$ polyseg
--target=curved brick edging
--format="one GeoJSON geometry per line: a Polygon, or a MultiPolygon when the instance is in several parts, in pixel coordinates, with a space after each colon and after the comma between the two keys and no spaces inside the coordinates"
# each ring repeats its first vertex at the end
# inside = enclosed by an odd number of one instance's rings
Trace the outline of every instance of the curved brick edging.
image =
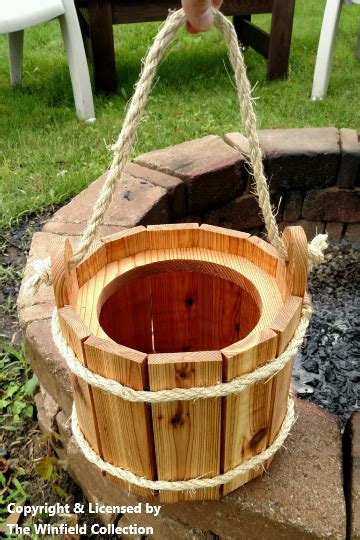
{"type": "MultiPolygon", "coordinates": [[[[286,446],[288,450],[277,455],[268,474],[222,499],[205,503],[184,503],[165,506],[154,524],[156,538],[209,538],[210,532],[224,539],[238,538],[238,530],[242,531],[244,540],[260,537],[266,539],[345,538],[345,507],[342,482],[341,436],[336,419],[316,406],[298,402],[299,419],[286,446]]],[[[246,153],[246,143],[240,134],[228,134],[223,138],[210,136],[142,155],[127,166],[122,185],[118,187],[99,234],[105,235],[140,224],[154,224],[181,221],[201,221],[257,233],[262,225],[257,204],[251,193],[245,158],[233,146],[246,153]]],[[[282,227],[291,223],[301,223],[310,237],[326,227],[332,240],[360,241],[360,148],[357,135],[353,130],[319,129],[265,130],[259,133],[274,204],[279,203],[278,219],[282,227]]],[[[44,286],[32,297],[26,296],[22,285],[18,300],[19,319],[25,335],[25,346],[33,368],[41,383],[42,391],[37,400],[40,427],[46,431],[57,430],[63,437],[62,447],[56,449],[62,458],[69,460],[69,471],[90,500],[110,504],[131,504],[134,499],[100,474],[82,456],[68,430],[67,423],[72,401],[70,382],[64,361],[55,349],[50,333],[50,318],[54,303],[52,289],[44,286]]],[[[30,276],[34,259],[48,257],[52,240],[58,235],[68,235],[75,245],[89,216],[104,179],[103,175],[54,215],[34,237],[26,267],[24,281],[30,276]]],[[[127,517],[123,516],[120,523],[125,524],[127,517]]],[[[151,525],[144,517],[142,524],[151,525]]]]}

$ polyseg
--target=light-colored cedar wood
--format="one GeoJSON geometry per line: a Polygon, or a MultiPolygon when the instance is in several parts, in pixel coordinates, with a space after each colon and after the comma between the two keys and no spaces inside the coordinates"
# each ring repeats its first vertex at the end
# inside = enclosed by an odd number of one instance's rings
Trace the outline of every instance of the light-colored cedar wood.
{"type": "MultiPolygon", "coordinates": [[[[190,401],[179,401],[152,405],[152,412],[158,479],[163,480],[176,480],[200,477],[210,477],[220,473],[220,449],[221,403],[219,398],[190,401]]],[[[155,391],[163,389],[182,388],[188,388],[196,386],[207,386],[220,382],[222,377],[222,359],[219,351],[150,355],[148,364],[150,389],[155,391]]],[[[207,488],[189,492],[160,492],[160,502],[172,502],[184,500],[207,499],[216,499],[219,495],[219,488],[207,488]]]]}
{"type": "MultiPolygon", "coordinates": [[[[287,402],[290,386],[294,358],[285,367],[285,368],[274,377],[272,381],[272,391],[269,418],[268,443],[270,445],[280,428],[286,412],[287,402]]],[[[283,353],[292,337],[299,323],[303,302],[303,298],[294,296],[290,296],[276,317],[271,326],[272,330],[278,335],[277,350],[277,356],[283,353]]]]}
{"type": "MultiPolygon", "coordinates": [[[[102,454],[96,418],[96,409],[94,405],[92,393],[92,387],[79,378],[70,373],[76,407],[80,428],[93,449],[100,455],[102,454]]],[[[81,363],[86,366],[86,360],[84,354],[84,342],[90,335],[90,331],[76,314],[71,306],[67,306],[58,310],[60,326],[63,336],[81,363]]]]}
{"type": "Polygon", "coordinates": [[[98,240],[93,243],[89,252],[85,259],[78,265],[76,269],[78,278],[79,285],[80,287],[85,283],[90,280],[92,276],[93,276],[107,264],[107,260],[106,249],[102,241],[98,240]]]}
{"type": "Polygon", "coordinates": [[[147,226],[147,229],[149,237],[149,249],[154,250],[188,248],[198,247],[199,238],[199,225],[196,223],[179,223],[181,224],[157,225],[151,225],[147,226]]]}
{"type": "Polygon", "coordinates": [[[244,257],[266,272],[268,274],[272,276],[276,276],[277,266],[279,261],[279,257],[275,248],[260,238],[255,236],[251,236],[253,237],[248,238],[245,245],[244,257]]]}
{"type": "MultiPolygon", "coordinates": [[[[93,388],[93,398],[97,416],[97,420],[103,456],[105,460],[116,465],[134,472],[149,479],[154,479],[156,474],[151,417],[149,405],[144,403],[132,403],[110,394],[103,392],[97,388],[93,388]]],[[[119,382],[136,390],[141,390],[148,387],[148,376],[146,367],[147,355],[112,342],[91,336],[85,341],[84,346],[86,361],[89,369],[96,373],[119,382]]],[[[123,486],[132,492],[148,497],[153,497],[151,491],[131,485],[129,486],[120,481],[123,486]]]]}
{"type": "Polygon", "coordinates": [[[105,302],[101,309],[99,322],[102,328],[107,335],[113,340],[118,343],[145,353],[153,351],[152,318],[151,277],[145,276],[140,279],[130,281],[123,286],[117,289],[115,293],[105,302]]]}
{"type": "Polygon", "coordinates": [[[247,289],[257,303],[263,307],[257,326],[252,331],[256,332],[267,327],[283,304],[283,300],[275,279],[252,263],[241,257],[212,250],[198,248],[184,249],[152,250],[111,263],[101,270],[80,288],[77,300],[76,311],[80,317],[89,328],[93,334],[102,337],[107,337],[99,323],[99,315],[103,304],[117,289],[128,281],[150,274],[169,271],[186,271],[207,273],[233,282],[243,288],[247,289]]]}
{"type": "Polygon", "coordinates": [[[308,267],[308,248],[306,235],[303,228],[299,226],[285,227],[282,237],[286,241],[288,252],[288,261],[286,266],[287,276],[286,280],[288,290],[290,295],[302,297],[303,298],[306,290],[308,267]]]}
{"type": "Polygon", "coordinates": [[[240,256],[244,256],[246,240],[250,237],[250,234],[246,233],[206,224],[202,224],[200,227],[199,236],[199,247],[213,250],[240,256]]]}
{"type": "Polygon", "coordinates": [[[73,254],[72,247],[69,240],[58,237],[53,240],[51,248],[51,267],[52,283],[54,292],[56,307],[61,308],[68,304],[75,305],[78,296],[79,286],[75,269],[69,269],[69,262],[71,259],[73,254]]]}
{"type": "Polygon", "coordinates": [[[149,248],[149,236],[147,233],[147,229],[143,226],[138,226],[101,238],[101,239],[105,246],[107,257],[107,262],[110,263],[148,250],[149,248]]]}
{"type": "MultiPolygon", "coordinates": [[[[222,437],[222,470],[226,472],[264,450],[267,445],[269,422],[269,410],[270,406],[272,382],[259,383],[252,386],[237,395],[227,397],[223,400],[222,423],[223,428],[222,437]]],[[[258,367],[275,358],[277,347],[277,336],[275,332],[266,329],[256,334],[251,334],[240,343],[234,355],[230,353],[231,347],[223,355],[224,363],[223,374],[224,380],[229,381],[238,376],[251,372],[258,367]]],[[[245,474],[233,481],[223,486],[223,495],[227,494],[262,473],[262,468],[260,470],[245,474]]]]}
{"type": "Polygon", "coordinates": [[[219,349],[241,339],[247,333],[255,327],[260,317],[260,311],[256,302],[247,291],[231,281],[204,273],[175,271],[151,275],[151,299],[154,339],[154,351],[158,353],[169,352],[186,352],[219,349]]]}

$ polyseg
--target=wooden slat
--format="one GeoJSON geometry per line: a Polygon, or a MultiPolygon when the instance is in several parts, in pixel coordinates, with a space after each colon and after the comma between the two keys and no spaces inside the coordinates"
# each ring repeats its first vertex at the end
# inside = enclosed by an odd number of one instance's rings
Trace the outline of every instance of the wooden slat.
{"type": "MultiPolygon", "coordinates": [[[[222,423],[223,427],[222,440],[222,468],[224,472],[235,467],[266,448],[268,435],[269,411],[272,382],[264,383],[259,383],[250,387],[237,396],[224,397],[223,404],[222,423]]],[[[238,376],[252,371],[261,365],[275,358],[277,347],[277,336],[275,332],[267,329],[257,334],[253,334],[244,339],[241,346],[233,355],[230,348],[223,354],[224,362],[224,380],[229,381],[238,376]]],[[[223,494],[227,494],[256,476],[262,473],[262,469],[243,475],[237,479],[223,486],[223,494]]]]}
{"type": "Polygon", "coordinates": [[[51,248],[51,266],[52,282],[54,293],[56,306],[60,308],[70,304],[74,306],[77,300],[79,286],[75,269],[69,269],[69,262],[73,255],[72,247],[69,240],[58,237],[53,240],[51,248]]]}
{"type": "MultiPolygon", "coordinates": [[[[79,424],[84,435],[94,450],[102,457],[102,452],[96,418],[96,411],[93,400],[92,389],[86,382],[70,373],[79,424]]],[[[70,306],[67,306],[58,310],[59,320],[61,329],[63,336],[81,363],[86,366],[86,360],[84,354],[84,342],[91,335],[88,329],[70,306]]]]}
{"type": "Polygon", "coordinates": [[[110,263],[148,250],[149,246],[147,230],[144,226],[137,226],[130,229],[124,230],[102,238],[101,239],[106,248],[107,262],[110,263]]]}
{"type": "MultiPolygon", "coordinates": [[[[172,402],[152,405],[152,411],[158,479],[165,480],[187,479],[197,477],[210,477],[220,473],[220,424],[221,406],[220,399],[201,399],[191,402],[172,402]]],[[[217,351],[208,352],[149,355],[149,371],[150,389],[154,391],[169,388],[189,388],[195,386],[208,386],[221,381],[222,365],[221,353],[217,351]]],[[[189,492],[160,492],[160,501],[165,502],[173,502],[182,500],[201,499],[218,499],[219,488],[207,488],[189,492]]]]}
{"type": "Polygon", "coordinates": [[[78,265],[76,269],[79,285],[80,287],[88,281],[102,268],[107,264],[106,249],[101,241],[97,240],[92,245],[86,258],[78,265]]]}
{"type": "Polygon", "coordinates": [[[152,320],[151,279],[148,275],[130,282],[119,288],[105,303],[102,307],[99,319],[101,327],[110,338],[118,343],[145,353],[153,351],[152,326],[152,320]]]}
{"type": "MultiPolygon", "coordinates": [[[[112,10],[113,24],[119,24],[139,22],[158,21],[165,19],[167,17],[169,9],[173,10],[181,7],[181,0],[160,0],[156,2],[150,2],[147,0],[133,0],[124,2],[112,2],[112,10]]],[[[267,13],[271,12],[271,0],[240,0],[226,0],[222,6],[222,10],[225,15],[245,15],[253,13],[267,13]]]]}
{"type": "Polygon", "coordinates": [[[277,267],[279,259],[278,255],[275,248],[260,238],[255,236],[253,236],[246,240],[244,257],[248,260],[252,262],[267,273],[272,276],[276,276],[277,267]]]}
{"type": "MultiPolygon", "coordinates": [[[[156,474],[150,409],[148,405],[143,403],[132,403],[97,389],[93,387],[93,397],[97,415],[97,420],[104,460],[134,472],[149,479],[153,479],[156,474]]],[[[86,361],[88,366],[92,371],[138,390],[148,388],[148,379],[146,366],[147,355],[96,337],[90,337],[85,341],[84,346],[86,361]]],[[[153,495],[149,490],[126,485],[120,482],[128,490],[152,499],[153,495]]]]}
{"type": "Polygon", "coordinates": [[[166,352],[185,352],[218,349],[240,339],[243,326],[240,317],[240,310],[242,298],[242,288],[229,281],[206,274],[191,272],[168,272],[151,276],[151,285],[152,311],[154,335],[154,350],[159,353],[166,352]]]}
{"type": "Polygon", "coordinates": [[[246,240],[250,237],[250,234],[211,225],[204,224],[200,226],[199,237],[199,247],[213,250],[240,256],[244,256],[246,240]]]}
{"type": "MultiPolygon", "coordinates": [[[[286,412],[287,401],[291,380],[294,359],[292,359],[282,371],[273,378],[269,420],[268,442],[270,445],[280,428],[286,412]]],[[[272,330],[278,335],[277,356],[279,356],[286,348],[289,342],[292,338],[297,327],[300,319],[303,302],[303,298],[294,296],[290,296],[285,304],[278,314],[271,326],[272,330]]]]}
{"type": "Polygon", "coordinates": [[[269,34],[249,21],[242,17],[236,17],[236,25],[234,19],[234,23],[239,40],[243,46],[250,46],[259,53],[267,59],[269,47],[269,34]]]}
{"type": "Polygon", "coordinates": [[[302,227],[298,226],[285,227],[282,237],[286,241],[288,252],[288,261],[286,267],[286,282],[289,294],[295,296],[304,297],[307,283],[308,265],[308,248],[306,235],[302,227]]]}
{"type": "Polygon", "coordinates": [[[287,76],[290,49],[295,5],[295,0],[288,0],[285,2],[282,0],[272,0],[272,18],[269,45],[268,63],[267,74],[268,78],[274,79],[287,76]]]}
{"type": "Polygon", "coordinates": [[[149,249],[155,250],[187,248],[197,247],[199,242],[199,225],[196,223],[179,223],[181,224],[158,225],[149,225],[147,228],[149,236],[149,249]]]}

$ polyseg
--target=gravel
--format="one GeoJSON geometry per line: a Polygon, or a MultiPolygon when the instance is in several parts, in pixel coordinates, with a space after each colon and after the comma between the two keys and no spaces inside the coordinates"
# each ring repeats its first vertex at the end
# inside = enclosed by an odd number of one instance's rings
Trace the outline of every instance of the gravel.
{"type": "Polygon", "coordinates": [[[326,262],[314,271],[309,278],[309,291],[312,297],[315,312],[309,326],[303,348],[296,358],[293,377],[295,388],[299,397],[313,402],[338,416],[343,428],[351,412],[360,410],[360,282],[360,247],[343,243],[329,248],[326,255],[326,262]]]}

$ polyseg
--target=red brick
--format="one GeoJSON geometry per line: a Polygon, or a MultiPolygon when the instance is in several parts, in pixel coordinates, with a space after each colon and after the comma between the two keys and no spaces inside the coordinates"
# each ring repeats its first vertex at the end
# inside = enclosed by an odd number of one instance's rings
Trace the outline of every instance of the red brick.
{"type": "MultiPolygon", "coordinates": [[[[125,173],[117,185],[111,204],[104,217],[104,225],[130,227],[141,224],[148,224],[167,223],[169,220],[169,213],[167,195],[165,190],[148,182],[142,181],[125,173]]],[[[99,195],[106,178],[107,174],[104,174],[78,195],[72,199],[70,203],[65,206],[55,213],[51,221],[76,224],[87,223],[91,215],[95,203],[99,195]]]]}
{"type": "Polygon", "coordinates": [[[339,134],[335,128],[294,128],[290,129],[273,129],[259,130],[258,134],[261,147],[267,161],[267,172],[271,188],[275,190],[284,188],[293,190],[332,186],[336,183],[340,157],[339,134]]]}
{"type": "Polygon", "coordinates": [[[17,303],[17,308],[20,309],[26,306],[31,306],[37,304],[48,304],[54,302],[54,295],[51,287],[42,285],[36,294],[26,289],[25,285],[28,279],[33,275],[34,269],[34,262],[39,259],[45,259],[50,256],[52,243],[56,236],[52,234],[41,232],[36,232],[33,236],[28,258],[27,261],[22,282],[19,293],[17,303]]]}
{"type": "MultiPolygon", "coordinates": [[[[227,223],[229,228],[246,231],[260,227],[264,224],[259,205],[255,197],[251,194],[246,194],[220,208],[219,215],[219,219],[221,224],[227,223]]],[[[271,192],[271,201],[274,206],[277,213],[277,220],[281,222],[283,210],[283,204],[280,200],[283,194],[276,192],[271,192]]]]}
{"type": "Polygon", "coordinates": [[[188,212],[198,212],[228,201],[240,194],[244,190],[245,180],[242,175],[243,167],[243,159],[239,152],[233,149],[219,137],[211,135],[203,138],[186,142],[170,147],[144,154],[136,158],[137,163],[183,179],[187,189],[188,207],[188,212]]]}
{"type": "Polygon", "coordinates": [[[348,503],[349,535],[349,540],[360,540],[360,411],[352,415],[346,427],[344,438],[344,451],[346,480],[345,483],[346,495],[348,503]]]}
{"type": "Polygon", "coordinates": [[[330,243],[337,243],[341,241],[342,235],[344,228],[344,227],[343,223],[335,222],[331,222],[326,224],[325,231],[328,235],[328,239],[330,243]]]}
{"type": "Polygon", "coordinates": [[[348,224],[346,228],[345,237],[344,235],[345,240],[351,243],[358,244],[360,244],[360,223],[348,224]]]}
{"type": "Polygon", "coordinates": [[[355,186],[360,164],[360,144],[357,132],[353,129],[341,128],[340,133],[341,161],[338,177],[337,186],[343,188],[351,188],[355,186]]]}
{"type": "Polygon", "coordinates": [[[300,221],[298,221],[292,224],[295,225],[302,226],[306,234],[308,241],[310,241],[318,234],[323,234],[325,230],[325,223],[317,221],[298,220],[300,221]]]}
{"type": "Polygon", "coordinates": [[[302,206],[304,198],[304,193],[301,191],[289,191],[286,196],[286,201],[283,216],[284,221],[289,222],[293,222],[297,220],[301,217],[302,206]]]}
{"type": "MultiPolygon", "coordinates": [[[[77,223],[73,223],[57,221],[50,220],[45,223],[42,230],[46,232],[49,232],[57,235],[70,237],[75,236],[75,237],[80,236],[83,232],[86,226],[86,222],[77,223]]],[[[128,228],[117,225],[102,225],[99,230],[99,237],[110,235],[120,231],[128,228]]]]}
{"type": "Polygon", "coordinates": [[[59,406],[47,392],[43,389],[35,395],[35,402],[37,409],[37,418],[39,426],[42,432],[47,433],[51,433],[55,428],[55,418],[59,410],[59,406]]]}
{"type": "Polygon", "coordinates": [[[158,186],[166,190],[169,198],[170,215],[171,221],[176,221],[185,216],[187,208],[186,201],[186,192],[184,182],[179,178],[165,174],[157,170],[151,169],[148,167],[144,167],[136,163],[129,163],[125,169],[130,175],[158,186]]]}
{"type": "Polygon", "coordinates": [[[72,398],[71,387],[68,370],[65,361],[57,350],[52,338],[51,325],[50,320],[40,320],[29,324],[26,330],[25,337],[25,350],[33,370],[37,376],[41,384],[66,414],[70,414],[72,403],[72,398]]]}
{"type": "Polygon", "coordinates": [[[42,320],[51,318],[54,307],[54,303],[43,303],[31,306],[27,306],[23,308],[18,310],[18,317],[21,329],[24,332],[28,324],[37,320],[42,320]]]}
{"type": "Polygon", "coordinates": [[[346,222],[350,223],[360,221],[360,189],[351,190],[347,190],[336,188],[330,188],[322,190],[312,190],[308,191],[305,197],[302,213],[302,217],[307,220],[314,220],[336,222],[346,222]]]}

